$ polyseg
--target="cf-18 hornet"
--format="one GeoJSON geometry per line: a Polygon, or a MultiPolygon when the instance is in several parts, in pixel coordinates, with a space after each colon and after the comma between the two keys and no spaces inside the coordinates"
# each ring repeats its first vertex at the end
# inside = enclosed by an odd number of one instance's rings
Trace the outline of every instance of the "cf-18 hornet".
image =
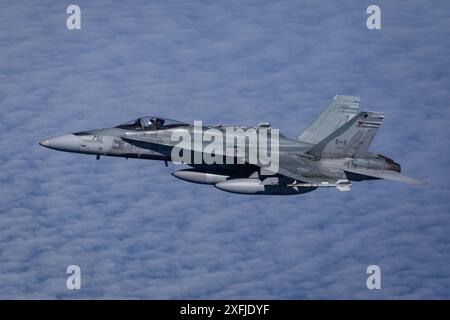
{"type": "Polygon", "coordinates": [[[401,165],[381,153],[369,152],[369,147],[385,115],[379,112],[359,112],[360,97],[336,95],[331,102],[300,134],[296,139],[290,139],[271,127],[269,123],[262,123],[255,127],[207,126],[198,123],[190,124],[155,116],[146,116],[114,127],[77,132],[42,141],[39,144],[45,147],[62,151],[92,155],[96,156],[97,160],[104,156],[157,160],[187,165],[188,168],[173,172],[173,176],[189,182],[212,185],[223,191],[242,194],[291,195],[306,193],[321,187],[334,187],[340,191],[349,191],[353,182],[357,181],[381,179],[416,185],[425,184],[420,181],[401,174],[401,165]]]}

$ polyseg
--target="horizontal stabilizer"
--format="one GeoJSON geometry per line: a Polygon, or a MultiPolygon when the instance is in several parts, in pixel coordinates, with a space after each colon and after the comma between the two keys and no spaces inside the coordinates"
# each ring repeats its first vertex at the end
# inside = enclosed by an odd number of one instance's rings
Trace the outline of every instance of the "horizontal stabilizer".
{"type": "Polygon", "coordinates": [[[375,178],[403,183],[415,185],[425,185],[426,183],[422,181],[404,175],[396,171],[388,170],[380,170],[361,168],[346,169],[345,171],[375,178]]]}

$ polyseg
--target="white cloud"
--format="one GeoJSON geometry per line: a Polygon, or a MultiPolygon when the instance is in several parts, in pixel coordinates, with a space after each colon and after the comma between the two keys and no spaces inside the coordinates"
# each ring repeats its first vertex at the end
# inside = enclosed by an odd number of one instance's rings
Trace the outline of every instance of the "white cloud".
{"type": "Polygon", "coordinates": [[[449,174],[449,71],[447,3],[438,11],[419,1],[406,4],[380,3],[384,19],[381,32],[365,30],[365,5],[342,2],[320,6],[307,2],[231,2],[205,5],[201,2],[144,3],[133,5],[123,3],[79,2],[82,12],[82,31],[65,30],[65,9],[59,4],[30,3],[16,4],[1,9],[0,20],[9,28],[0,30],[0,96],[1,114],[0,199],[0,296],[4,298],[348,298],[448,298],[449,271],[444,267],[449,260],[448,186],[445,179],[449,174]],[[295,197],[240,196],[227,194],[207,186],[192,185],[172,178],[168,169],[158,162],[101,158],[54,152],[37,146],[39,140],[68,132],[115,125],[149,113],[187,121],[202,120],[206,123],[247,124],[269,121],[290,136],[295,136],[335,94],[361,95],[363,107],[385,112],[387,117],[372,147],[400,161],[406,173],[429,181],[427,188],[414,188],[383,181],[356,183],[349,195],[326,189],[295,197]],[[382,291],[375,294],[365,289],[366,268],[370,264],[380,264],[383,274],[382,291]],[[82,291],[70,293],[65,287],[65,269],[71,263],[82,267],[82,291]]]}

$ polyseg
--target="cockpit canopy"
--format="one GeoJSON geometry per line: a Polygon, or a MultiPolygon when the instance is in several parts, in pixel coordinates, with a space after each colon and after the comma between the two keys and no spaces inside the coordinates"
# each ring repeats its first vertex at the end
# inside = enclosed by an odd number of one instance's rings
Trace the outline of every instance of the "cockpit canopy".
{"type": "Polygon", "coordinates": [[[149,116],[145,117],[142,117],[120,125],[115,127],[128,130],[161,130],[179,127],[182,126],[188,126],[189,124],[170,119],[153,116],[149,116]]]}

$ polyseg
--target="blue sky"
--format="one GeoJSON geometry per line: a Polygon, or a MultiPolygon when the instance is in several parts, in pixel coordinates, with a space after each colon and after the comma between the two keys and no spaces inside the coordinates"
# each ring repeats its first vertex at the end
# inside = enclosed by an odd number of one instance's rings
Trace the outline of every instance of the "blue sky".
{"type": "Polygon", "coordinates": [[[0,17],[0,133],[0,298],[180,298],[366,299],[449,298],[450,277],[449,168],[450,75],[449,2],[399,1],[378,1],[382,14],[382,30],[376,31],[366,29],[368,1],[107,1],[27,1],[1,4],[0,17]],[[400,162],[405,173],[428,182],[423,188],[379,181],[354,184],[351,193],[341,193],[327,188],[299,196],[243,196],[224,193],[212,187],[191,184],[175,179],[169,174],[178,168],[151,161],[93,157],[52,151],[38,146],[37,141],[66,133],[119,124],[143,115],[155,114],[185,121],[251,125],[267,120],[288,136],[295,137],[335,94],[360,95],[362,109],[385,112],[386,117],[370,149],[385,154],[400,162]],[[66,269],[72,263],[82,267],[82,289],[76,292],[65,289],[66,269]],[[382,290],[372,292],[366,288],[366,267],[372,263],[382,267],[382,290]],[[66,6],[78,3],[82,13],[82,30],[66,30],[66,6]]]}

